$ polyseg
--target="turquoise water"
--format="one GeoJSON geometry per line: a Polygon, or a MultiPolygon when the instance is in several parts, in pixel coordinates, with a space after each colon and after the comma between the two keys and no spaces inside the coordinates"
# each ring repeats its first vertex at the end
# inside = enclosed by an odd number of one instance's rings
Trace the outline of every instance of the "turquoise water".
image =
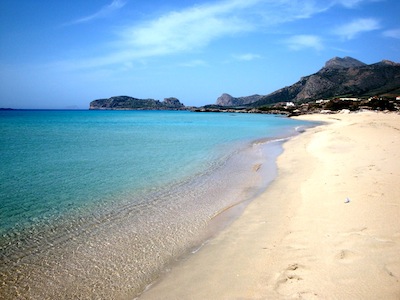
{"type": "Polygon", "coordinates": [[[310,124],[272,115],[200,113],[164,111],[0,111],[0,205],[1,297],[6,298],[24,297],[35,299],[103,297],[107,298],[132,297],[156,277],[168,263],[201,241],[203,232],[212,218],[226,208],[254,197],[266,184],[266,178],[274,172],[272,167],[257,168],[253,166],[269,166],[279,152],[278,144],[269,141],[295,134],[295,128],[310,124]]]}

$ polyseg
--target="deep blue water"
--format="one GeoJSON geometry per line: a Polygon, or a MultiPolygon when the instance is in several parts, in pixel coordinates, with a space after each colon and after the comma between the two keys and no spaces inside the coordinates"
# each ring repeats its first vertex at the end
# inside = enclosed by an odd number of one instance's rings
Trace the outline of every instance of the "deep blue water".
{"type": "Polygon", "coordinates": [[[266,146],[268,141],[294,134],[296,128],[310,124],[274,115],[175,112],[171,111],[0,111],[0,247],[3,270],[3,293],[9,297],[13,286],[33,297],[46,291],[44,298],[58,297],[68,289],[72,297],[87,295],[87,286],[100,284],[99,276],[83,274],[77,266],[94,255],[90,249],[96,246],[96,253],[103,262],[95,268],[127,279],[119,284],[100,282],[108,296],[133,294],[154,276],[170,258],[178,255],[195,243],[197,235],[214,215],[232,205],[255,195],[264,185],[265,174],[273,169],[254,172],[252,166],[274,160],[277,153],[266,146]],[[79,278],[86,277],[85,288],[75,282],[72,291],[61,279],[66,274],[79,278]],[[29,273],[23,281],[14,280],[15,273],[29,273]],[[39,265],[50,273],[43,277],[37,274],[39,265]],[[49,276],[56,287],[50,291],[46,288],[49,276]],[[105,239],[115,246],[112,250],[104,248],[105,239]],[[144,275],[138,278],[133,275],[139,268],[144,275]],[[127,248],[132,250],[131,256],[125,257],[127,248]],[[139,254],[146,248],[146,255],[139,254]]]}

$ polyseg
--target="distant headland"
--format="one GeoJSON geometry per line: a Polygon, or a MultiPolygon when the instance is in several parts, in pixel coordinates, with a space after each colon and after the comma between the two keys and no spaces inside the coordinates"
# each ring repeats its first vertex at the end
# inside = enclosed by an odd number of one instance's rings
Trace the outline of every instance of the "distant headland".
{"type": "Polygon", "coordinates": [[[151,99],[140,99],[127,96],[117,96],[106,99],[100,99],[92,101],[89,108],[91,110],[184,110],[187,108],[176,98],[172,97],[166,98],[162,101],[151,99]]]}
{"type": "Polygon", "coordinates": [[[352,111],[362,109],[400,111],[400,64],[386,60],[369,65],[350,57],[339,58],[335,57],[326,62],[324,66],[317,73],[303,77],[297,82],[290,86],[285,87],[266,95],[255,95],[240,97],[234,97],[226,93],[222,94],[217,100],[215,104],[211,104],[200,107],[187,107],[175,97],[166,98],[162,101],[151,99],[139,99],[127,96],[121,96],[95,100],[90,103],[90,110],[189,110],[199,112],[236,112],[259,113],[276,113],[290,115],[335,111],[344,109],[352,111]]]}

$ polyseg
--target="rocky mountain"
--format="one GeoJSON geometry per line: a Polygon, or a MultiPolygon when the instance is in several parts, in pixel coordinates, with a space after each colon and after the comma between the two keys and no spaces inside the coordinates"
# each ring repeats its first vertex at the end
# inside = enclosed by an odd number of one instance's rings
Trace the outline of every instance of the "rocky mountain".
{"type": "Polygon", "coordinates": [[[255,95],[243,97],[239,97],[235,98],[228,94],[224,93],[217,100],[216,104],[222,106],[241,106],[249,104],[257,101],[261,99],[263,96],[259,95],[255,95]]]}
{"type": "MultiPolygon", "coordinates": [[[[328,99],[336,97],[368,97],[378,95],[391,94],[400,95],[400,64],[386,60],[374,64],[368,65],[353,58],[349,57],[340,58],[336,57],[326,62],[325,66],[315,74],[303,77],[293,85],[285,87],[265,96],[260,96],[246,106],[258,107],[281,102],[292,102],[296,103],[322,99],[328,99]]],[[[216,103],[220,105],[235,105],[235,99],[241,99],[249,97],[233,98],[229,101],[228,97],[222,97],[227,101],[220,101],[221,96],[216,103]]]]}
{"type": "Polygon", "coordinates": [[[337,68],[340,69],[345,68],[349,68],[354,67],[352,68],[366,66],[366,64],[356,59],[349,57],[339,58],[341,57],[335,57],[326,62],[326,63],[324,68],[328,69],[329,68],[333,69],[337,68]]]}
{"type": "Polygon", "coordinates": [[[106,99],[100,99],[92,101],[89,108],[91,110],[182,110],[186,107],[176,98],[165,98],[162,102],[158,100],[150,99],[139,99],[127,96],[117,96],[106,99]]]}

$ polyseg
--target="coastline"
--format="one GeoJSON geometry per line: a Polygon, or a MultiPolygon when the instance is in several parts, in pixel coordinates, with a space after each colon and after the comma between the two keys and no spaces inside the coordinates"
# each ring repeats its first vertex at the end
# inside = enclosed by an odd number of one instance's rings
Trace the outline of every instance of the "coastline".
{"type": "Polygon", "coordinates": [[[187,257],[138,298],[143,299],[280,299],[295,298],[320,299],[398,299],[400,295],[400,185],[400,152],[400,116],[396,114],[362,112],[357,114],[308,115],[297,117],[302,120],[327,122],[325,124],[309,129],[285,143],[283,154],[277,158],[278,176],[263,194],[249,204],[241,216],[193,255],[187,257]]]}
{"type": "MultiPolygon", "coordinates": [[[[202,163],[190,156],[195,163],[185,166],[189,172],[180,180],[152,175],[158,182],[171,182],[168,186],[151,184],[151,190],[133,193],[134,188],[110,194],[114,197],[101,198],[93,187],[85,189],[91,192],[91,199],[103,200],[87,204],[89,209],[71,207],[70,213],[58,214],[42,220],[34,218],[34,209],[22,219],[25,223],[9,234],[2,235],[1,243],[0,294],[2,299],[29,298],[54,299],[98,297],[120,299],[132,298],[169,266],[175,265],[175,261],[190,251],[197,251],[199,245],[221,230],[241,213],[241,209],[264,190],[268,182],[273,180],[276,174],[275,159],[281,152],[282,140],[309,124],[274,116],[200,115],[180,114],[180,121],[175,123],[177,113],[169,114],[169,119],[162,113],[169,123],[180,125],[179,131],[194,125],[202,136],[212,137],[212,133],[205,129],[219,124],[224,141],[229,131],[231,138],[236,137],[232,133],[236,119],[242,129],[248,128],[248,138],[243,138],[247,135],[238,131],[238,137],[230,142],[220,142],[214,151],[201,151],[200,157],[208,158],[202,163]],[[201,168],[196,169],[197,162],[201,168]]],[[[97,136],[93,122],[104,125],[97,118],[107,115],[107,123],[111,122],[121,130],[109,130],[107,141],[120,140],[115,131],[124,132],[126,118],[132,113],[97,113],[88,118],[88,113],[29,113],[28,116],[35,119],[36,124],[41,124],[44,116],[54,118],[53,132],[69,133],[71,128],[62,126],[62,131],[56,131],[62,121],[73,116],[75,125],[85,116],[85,125],[73,136],[80,136],[83,142],[76,145],[86,145],[86,133],[97,136]],[[95,131],[88,131],[89,127],[95,131]]],[[[172,151],[163,141],[170,142],[169,138],[160,139],[159,144],[142,142],[132,136],[129,140],[141,146],[136,152],[148,145],[155,145],[165,153],[175,153],[172,158],[169,154],[168,161],[174,162],[173,158],[184,161],[179,151],[172,151]]],[[[91,172],[90,181],[98,187],[104,178],[109,186],[116,186],[110,179],[118,177],[120,165],[117,158],[107,172],[109,177],[96,177],[97,172],[91,172]]],[[[50,190],[62,190],[71,198],[78,199],[74,193],[79,187],[76,182],[69,187],[61,183],[50,190]]],[[[26,178],[33,182],[30,170],[39,170],[39,164],[15,177],[20,184],[26,178]]],[[[52,167],[58,165],[57,170],[68,170],[70,165],[57,164],[53,156],[55,152],[50,151],[43,159],[51,158],[52,167]]],[[[107,170],[107,164],[98,164],[96,159],[94,165],[86,164],[83,173],[87,170],[107,170]]],[[[65,151],[75,155],[68,160],[62,154],[63,162],[86,157],[75,151],[65,151]]],[[[131,153],[136,145],[123,141],[127,153],[131,153]]],[[[126,156],[112,155],[121,158],[124,164],[133,165],[126,156]]],[[[56,178],[73,178],[70,173],[61,173],[56,178]]],[[[194,136],[191,130],[184,135],[190,139],[194,136]]],[[[17,205],[21,210],[24,203],[8,201],[17,205]]],[[[134,179],[127,169],[122,174],[134,179]]],[[[56,138],[48,138],[48,142],[63,141],[56,138]]],[[[104,149],[115,143],[103,143],[104,149]]],[[[214,139],[218,140],[218,132],[214,132],[214,139]]],[[[111,149],[105,153],[115,153],[115,149],[111,149]]],[[[141,118],[135,113],[135,121],[141,118]]],[[[129,127],[129,133],[137,132],[129,127]]],[[[78,149],[71,142],[72,149],[78,149]]],[[[184,171],[183,167],[174,172],[184,171]]],[[[24,157],[34,157],[28,153],[24,157]]],[[[104,126],[100,130],[104,134],[104,126]]]]}

